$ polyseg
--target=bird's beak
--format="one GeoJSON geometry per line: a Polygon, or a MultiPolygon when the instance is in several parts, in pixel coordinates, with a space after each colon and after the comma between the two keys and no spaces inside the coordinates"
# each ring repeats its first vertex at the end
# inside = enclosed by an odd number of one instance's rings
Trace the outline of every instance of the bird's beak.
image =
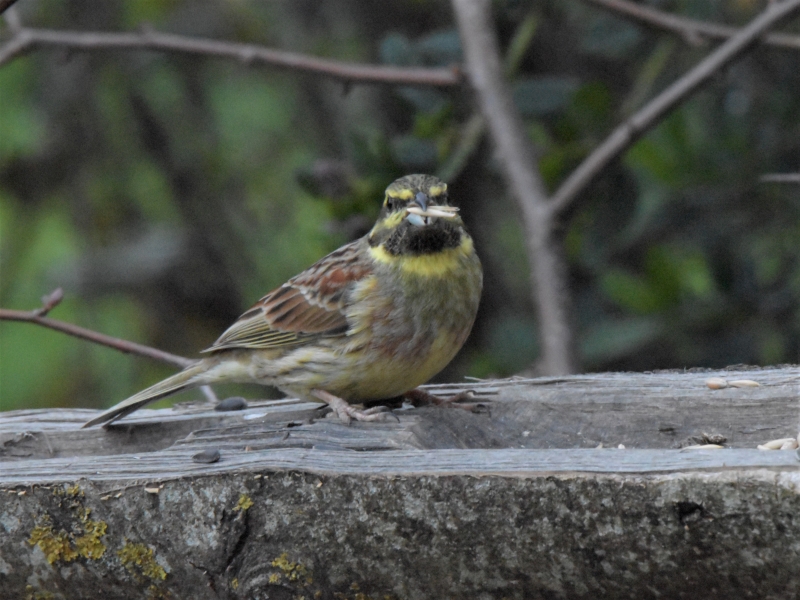
{"type": "Polygon", "coordinates": [[[428,226],[433,219],[427,213],[429,202],[429,197],[424,192],[417,192],[414,198],[413,204],[407,208],[408,214],[406,218],[410,223],[418,227],[428,226]]]}
{"type": "Polygon", "coordinates": [[[419,227],[429,225],[439,217],[447,219],[451,219],[456,216],[458,209],[454,206],[439,206],[432,204],[429,196],[424,192],[418,192],[414,197],[414,202],[405,209],[408,214],[406,220],[410,223],[419,227]]]}
{"type": "Polygon", "coordinates": [[[436,218],[455,218],[458,208],[444,205],[440,205],[431,204],[429,196],[423,192],[419,192],[415,195],[413,203],[406,208],[408,215],[406,218],[412,224],[418,226],[425,226],[430,224],[436,218]]]}
{"type": "Polygon", "coordinates": [[[423,192],[418,192],[415,196],[414,202],[421,208],[423,212],[427,211],[429,201],[429,197],[423,192]]]}

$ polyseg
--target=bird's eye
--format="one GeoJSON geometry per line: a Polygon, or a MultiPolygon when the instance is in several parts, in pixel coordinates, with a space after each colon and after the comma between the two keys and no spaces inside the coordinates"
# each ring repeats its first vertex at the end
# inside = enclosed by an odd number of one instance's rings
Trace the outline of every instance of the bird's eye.
{"type": "Polygon", "coordinates": [[[397,200],[391,197],[387,196],[385,203],[386,208],[391,212],[394,211],[397,206],[397,200]]]}

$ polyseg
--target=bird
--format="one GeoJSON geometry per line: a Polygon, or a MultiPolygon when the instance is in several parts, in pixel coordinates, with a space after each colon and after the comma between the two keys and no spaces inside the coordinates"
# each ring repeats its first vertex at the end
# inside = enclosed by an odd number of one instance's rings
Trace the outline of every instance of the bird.
{"type": "Polygon", "coordinates": [[[186,389],[225,382],[256,383],[276,387],[289,396],[326,403],[342,422],[380,420],[386,408],[360,409],[353,405],[410,394],[443,369],[463,346],[474,324],[482,291],[483,271],[473,243],[455,206],[450,205],[447,184],[432,175],[414,174],[395,179],[386,189],[377,222],[366,235],[340,247],[266,295],[237,319],[203,354],[208,355],[183,370],[117,404],[86,423],[83,427],[112,423],[151,402],[186,389]]]}

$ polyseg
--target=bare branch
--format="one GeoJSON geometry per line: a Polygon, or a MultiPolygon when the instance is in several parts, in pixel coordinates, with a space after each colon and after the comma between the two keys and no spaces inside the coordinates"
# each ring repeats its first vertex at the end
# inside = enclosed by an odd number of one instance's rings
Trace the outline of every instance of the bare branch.
{"type": "MultiPolygon", "coordinates": [[[[468,161],[483,139],[486,128],[485,120],[480,111],[476,111],[465,123],[462,129],[459,142],[444,164],[440,167],[436,174],[441,180],[448,181],[456,179],[466,166],[468,161]]],[[[536,11],[531,11],[525,19],[520,23],[510,41],[504,63],[506,76],[510,79],[516,75],[523,57],[532,43],[539,24],[540,19],[536,11]]]]}
{"type": "Polygon", "coordinates": [[[658,123],[663,116],[751,46],[768,30],[800,9],[800,0],[783,0],[769,3],[763,12],[737,33],[641,109],[620,125],[572,172],[553,195],[551,209],[556,213],[563,213],[585,187],[607,164],[616,158],[648,130],[658,123]]]}
{"type": "Polygon", "coordinates": [[[759,180],[763,183],[783,183],[800,184],[800,173],[777,173],[773,174],[766,174],[761,176],[759,180]]]}
{"type": "Polygon", "coordinates": [[[56,306],[60,303],[64,296],[63,289],[59,287],[49,294],[46,295],[41,298],[42,303],[41,307],[31,312],[35,313],[38,316],[45,316],[56,306]]]}
{"type": "Polygon", "coordinates": [[[0,0],[0,14],[2,14],[12,6],[17,0],[0,0]]]}
{"type": "Polygon", "coordinates": [[[135,354],[171,364],[184,368],[196,362],[190,359],[159,350],[148,346],[109,336],[65,322],[52,319],[44,316],[48,311],[58,304],[63,296],[59,288],[51,294],[43,298],[43,307],[30,311],[23,311],[0,308],[0,320],[27,322],[34,323],[76,337],[115,349],[125,353],[135,354]]]}
{"type": "MultiPolygon", "coordinates": [[[[677,15],[666,13],[646,5],[635,3],[628,0],[584,0],[585,2],[596,5],[628,18],[638,23],[648,25],[656,29],[669,31],[679,35],[692,44],[696,44],[704,38],[708,39],[725,40],[735,35],[739,32],[737,28],[720,24],[696,20],[677,15]]],[[[800,36],[781,33],[769,33],[763,37],[761,41],[766,44],[789,49],[800,50],[800,36]]]]}
{"type": "Polygon", "coordinates": [[[132,49],[166,51],[238,60],[249,65],[265,65],[315,73],[350,82],[437,86],[452,86],[460,83],[461,76],[457,66],[445,68],[403,67],[383,65],[367,65],[314,57],[302,54],[272,49],[257,45],[196,38],[147,30],[136,33],[117,33],[19,28],[0,50],[0,66],[22,54],[39,47],[60,47],[75,51],[104,51],[116,49],[132,49]]]}
{"type": "Polygon", "coordinates": [[[508,84],[504,78],[498,46],[491,20],[489,0],[452,0],[465,55],[465,66],[496,148],[500,164],[512,194],[520,206],[525,227],[528,255],[533,274],[532,291],[541,339],[541,368],[546,374],[555,375],[574,372],[576,367],[573,355],[573,334],[569,317],[569,297],[567,291],[565,263],[561,246],[555,236],[545,188],[537,169],[534,149],[526,135],[522,120],[513,103],[508,84]]]}

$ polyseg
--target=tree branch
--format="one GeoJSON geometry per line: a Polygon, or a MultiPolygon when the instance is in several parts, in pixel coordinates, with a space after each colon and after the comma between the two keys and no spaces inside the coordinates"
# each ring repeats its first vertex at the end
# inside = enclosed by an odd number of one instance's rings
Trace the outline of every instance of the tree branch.
{"type": "Polygon", "coordinates": [[[140,344],[109,336],[65,322],[52,319],[44,316],[61,301],[63,294],[60,287],[51,294],[42,298],[43,306],[37,309],[29,311],[23,311],[0,308],[0,320],[27,322],[34,323],[76,337],[115,349],[125,353],[135,354],[171,364],[183,368],[193,364],[193,360],[140,344]]]}
{"type": "MultiPolygon", "coordinates": [[[[674,107],[753,44],[768,30],[800,8],[800,0],[787,0],[770,3],[762,13],[687,73],[621,125],[571,173],[549,200],[538,172],[533,149],[525,134],[522,121],[512,102],[507,83],[502,76],[498,46],[491,23],[489,0],[452,0],[464,48],[466,69],[496,146],[500,164],[513,195],[521,208],[527,236],[528,254],[533,273],[533,294],[541,336],[543,370],[550,375],[574,371],[573,335],[569,317],[565,261],[554,232],[556,218],[571,206],[577,196],[606,165],[618,156],[674,107]]],[[[620,7],[620,0],[590,0],[608,7],[620,7]]],[[[685,33],[689,27],[682,19],[670,22],[685,33]]]]}
{"type": "Polygon", "coordinates": [[[576,370],[573,349],[573,333],[569,316],[569,299],[566,280],[566,266],[561,245],[554,232],[551,212],[547,204],[547,193],[537,169],[534,150],[526,134],[522,120],[515,108],[501,62],[498,45],[492,25],[489,0],[453,0],[453,6],[465,55],[465,67],[496,148],[499,165],[503,170],[511,192],[521,209],[525,228],[528,258],[532,269],[532,295],[537,314],[541,348],[540,365],[543,372],[549,375],[567,374],[576,370]]]}
{"type": "Polygon", "coordinates": [[[557,214],[563,213],[592,179],[609,163],[620,155],[648,130],[658,123],[663,116],[751,46],[768,30],[800,9],[800,0],[783,0],[769,3],[765,10],[737,33],[641,109],[620,125],[570,174],[553,195],[550,207],[557,214]]]}
{"type": "Polygon", "coordinates": [[[772,174],[765,174],[760,177],[760,182],[765,183],[785,183],[800,184],[800,173],[776,173],[772,174]]]}
{"type": "MultiPolygon", "coordinates": [[[[724,40],[734,36],[740,31],[736,27],[696,20],[663,12],[649,6],[632,2],[628,0],[585,0],[583,1],[606,9],[641,24],[647,25],[659,30],[669,31],[680,35],[689,43],[697,45],[703,38],[724,40]]],[[[781,33],[769,33],[764,36],[761,41],[766,44],[789,49],[800,50],[800,36],[781,33]]]]}
{"type": "Polygon", "coordinates": [[[140,33],[117,33],[51,30],[22,27],[10,28],[14,33],[0,49],[0,66],[25,53],[39,47],[60,47],[75,51],[103,51],[117,49],[132,49],[166,51],[238,60],[249,65],[265,65],[314,73],[350,82],[437,86],[452,86],[460,83],[461,76],[457,66],[446,68],[404,67],[350,63],[308,56],[303,54],[272,49],[256,45],[195,38],[143,29],[140,33]]]}
{"type": "Polygon", "coordinates": [[[14,4],[17,0],[0,0],[0,14],[2,14],[14,4]]]}

